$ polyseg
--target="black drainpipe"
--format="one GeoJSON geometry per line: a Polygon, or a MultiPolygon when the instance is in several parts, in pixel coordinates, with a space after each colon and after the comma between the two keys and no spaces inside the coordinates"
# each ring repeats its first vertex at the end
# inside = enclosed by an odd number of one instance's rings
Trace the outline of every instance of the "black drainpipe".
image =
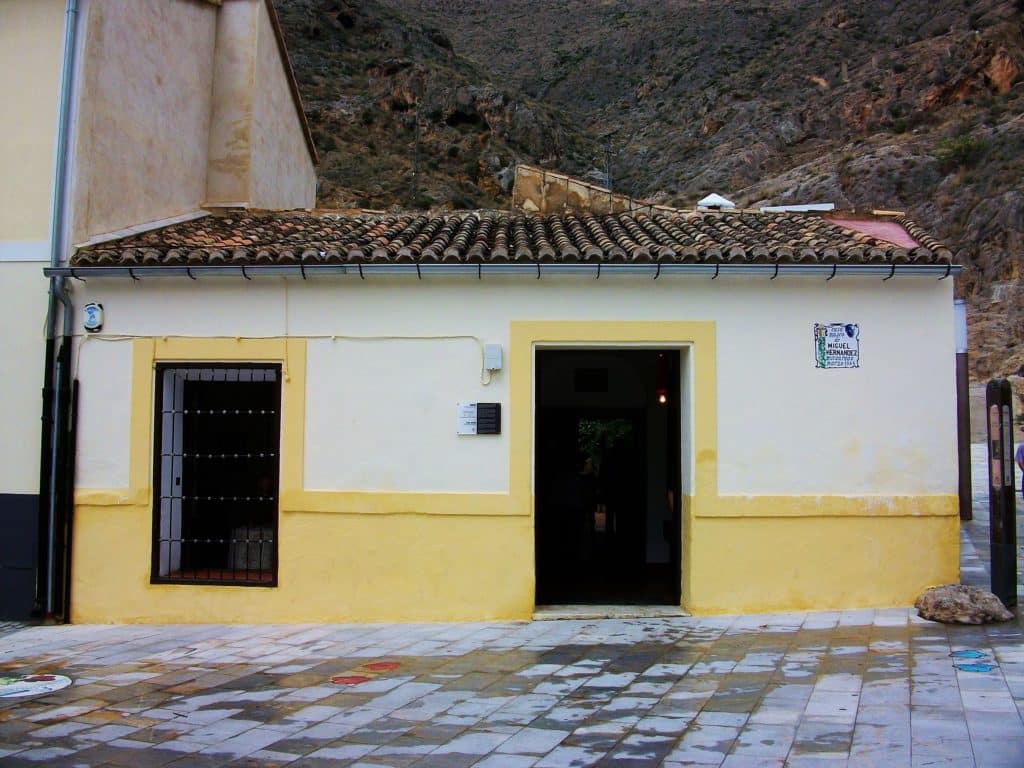
{"type": "MultiPolygon", "coordinates": [[[[72,534],[74,511],[74,487],[76,454],[77,413],[79,387],[77,379],[70,378],[70,365],[61,394],[63,423],[61,429],[63,447],[60,452],[61,468],[59,475],[59,485],[54,556],[55,560],[54,575],[54,615],[67,624],[70,620],[72,534]]],[[[66,347],[71,348],[70,342],[66,347]]]]}
{"type": "Polygon", "coordinates": [[[70,541],[71,508],[73,504],[73,490],[69,482],[73,477],[73,467],[75,452],[72,440],[74,435],[72,405],[71,358],[72,337],[67,333],[62,340],[56,361],[56,383],[54,417],[54,430],[55,440],[52,456],[50,497],[53,506],[48,515],[47,603],[46,618],[65,623],[68,617],[66,596],[68,592],[68,580],[65,568],[70,541]]]}
{"type": "Polygon", "coordinates": [[[69,590],[67,584],[70,575],[66,570],[70,540],[71,509],[73,505],[73,480],[76,455],[75,444],[77,381],[71,378],[72,347],[73,339],[69,325],[72,314],[70,301],[61,284],[55,295],[62,302],[65,321],[59,351],[54,355],[55,339],[47,339],[48,364],[44,377],[43,401],[44,405],[41,445],[40,496],[38,531],[39,543],[39,559],[37,565],[34,616],[47,621],[67,622],[68,616],[66,596],[69,590]]]}
{"type": "MultiPolygon", "coordinates": [[[[70,520],[69,507],[73,502],[73,493],[67,488],[69,464],[73,465],[75,451],[68,438],[73,436],[71,406],[71,354],[73,305],[67,292],[66,277],[51,277],[49,287],[41,421],[38,532],[34,616],[47,620],[68,621],[66,575],[59,565],[67,562],[63,551],[69,546],[70,532],[66,527],[70,520]],[[59,352],[56,348],[58,301],[62,305],[63,331],[59,352]],[[63,596],[58,606],[57,593],[63,596]]],[[[50,268],[59,266],[64,253],[67,182],[69,171],[69,141],[78,8],[78,0],[66,0],[63,58],[61,73],[53,200],[50,234],[50,268]]]]}
{"type": "MultiPolygon", "coordinates": [[[[37,545],[34,602],[32,613],[33,618],[40,619],[45,617],[49,552],[49,540],[48,511],[50,498],[52,453],[54,428],[54,373],[55,341],[52,335],[48,335],[45,344],[44,379],[42,391],[42,403],[40,449],[40,466],[37,523],[37,545]]],[[[52,288],[49,296],[51,305],[55,302],[52,288]]],[[[50,278],[51,284],[61,278],[50,278]]],[[[52,306],[47,316],[53,316],[52,306]]]]}

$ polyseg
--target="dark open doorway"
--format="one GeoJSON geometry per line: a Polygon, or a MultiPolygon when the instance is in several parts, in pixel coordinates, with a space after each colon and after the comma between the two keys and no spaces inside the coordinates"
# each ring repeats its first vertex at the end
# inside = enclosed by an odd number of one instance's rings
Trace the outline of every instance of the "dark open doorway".
{"type": "Polygon", "coordinates": [[[679,604],[680,596],[680,357],[678,350],[636,349],[541,350],[537,351],[535,480],[537,604],[594,603],[617,604],[679,604]]]}

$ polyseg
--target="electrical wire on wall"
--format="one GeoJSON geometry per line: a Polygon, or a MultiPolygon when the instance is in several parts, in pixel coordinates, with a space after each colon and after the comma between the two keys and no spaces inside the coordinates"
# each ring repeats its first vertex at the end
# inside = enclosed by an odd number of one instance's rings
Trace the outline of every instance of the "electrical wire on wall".
{"type": "MultiPolygon", "coordinates": [[[[397,341],[451,341],[472,340],[477,346],[480,358],[480,385],[487,386],[493,381],[493,375],[485,368],[484,343],[478,336],[467,334],[399,335],[386,335],[321,334],[297,336],[275,335],[259,336],[225,335],[206,336],[145,334],[80,334],[74,334],[74,338],[78,341],[73,368],[74,376],[78,373],[83,348],[94,341],[119,342],[143,339],[178,340],[232,340],[236,341],[283,340],[320,340],[362,342],[397,341]]],[[[282,373],[285,381],[289,380],[287,350],[282,373]]]]}

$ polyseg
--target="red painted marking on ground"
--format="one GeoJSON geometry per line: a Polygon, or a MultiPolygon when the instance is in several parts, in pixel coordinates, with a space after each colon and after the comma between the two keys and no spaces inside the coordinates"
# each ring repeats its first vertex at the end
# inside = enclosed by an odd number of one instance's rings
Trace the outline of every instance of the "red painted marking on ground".
{"type": "Polygon", "coordinates": [[[24,682],[47,682],[52,681],[56,679],[54,675],[47,675],[35,675],[26,677],[21,680],[24,682]]]}
{"type": "Polygon", "coordinates": [[[393,662],[377,662],[363,665],[363,668],[372,671],[389,671],[398,668],[401,664],[393,662]]]}
{"type": "Polygon", "coordinates": [[[339,675],[331,678],[331,683],[342,685],[353,685],[365,682],[367,682],[373,678],[363,675],[339,675]]]}

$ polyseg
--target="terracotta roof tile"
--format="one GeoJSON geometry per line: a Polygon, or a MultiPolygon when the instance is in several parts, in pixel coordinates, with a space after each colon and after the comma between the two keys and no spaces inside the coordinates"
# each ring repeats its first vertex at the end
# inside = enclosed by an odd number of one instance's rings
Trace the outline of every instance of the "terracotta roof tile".
{"type": "Polygon", "coordinates": [[[71,259],[72,267],[111,266],[312,264],[563,262],[567,263],[739,263],[768,264],[791,263],[949,264],[952,252],[908,218],[893,219],[918,246],[911,248],[850,229],[815,213],[766,213],[739,211],[651,211],[599,215],[572,214],[544,215],[497,211],[481,211],[446,213],[348,214],[324,211],[212,215],[79,250],[71,259]]]}

